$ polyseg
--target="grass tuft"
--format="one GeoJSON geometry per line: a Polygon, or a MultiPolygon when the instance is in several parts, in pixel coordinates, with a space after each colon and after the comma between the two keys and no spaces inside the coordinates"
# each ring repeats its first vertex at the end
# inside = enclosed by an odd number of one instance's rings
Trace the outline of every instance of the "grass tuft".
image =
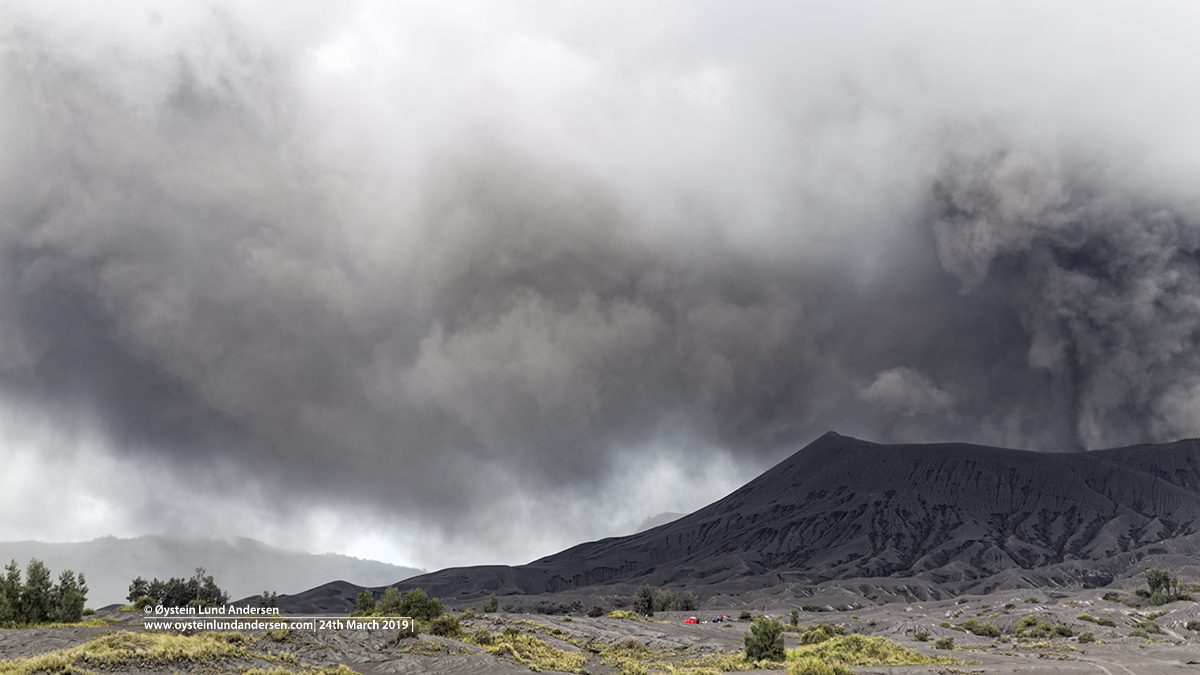
{"type": "Polygon", "coordinates": [[[93,669],[108,670],[125,669],[130,665],[158,667],[186,663],[203,663],[249,656],[246,647],[230,643],[221,633],[205,633],[191,636],[169,633],[136,633],[125,630],[101,635],[81,645],[68,649],[54,651],[22,659],[0,661],[0,675],[32,675],[36,673],[58,673],[87,672],[93,669]]]}
{"type": "Polygon", "coordinates": [[[815,658],[826,663],[853,666],[925,665],[938,664],[956,664],[961,662],[952,658],[926,656],[881,637],[867,637],[855,634],[854,635],[834,637],[817,644],[803,645],[788,652],[788,662],[799,661],[806,658],[815,658]]]}
{"type": "Polygon", "coordinates": [[[641,620],[641,618],[634,612],[626,610],[615,610],[606,614],[606,618],[614,619],[618,619],[641,620]]]}

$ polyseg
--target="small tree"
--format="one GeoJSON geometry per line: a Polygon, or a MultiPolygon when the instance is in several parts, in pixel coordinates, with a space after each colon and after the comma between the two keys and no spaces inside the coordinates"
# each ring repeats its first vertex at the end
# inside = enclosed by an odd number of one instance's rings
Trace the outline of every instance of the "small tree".
{"type": "Polygon", "coordinates": [[[492,593],[483,607],[483,612],[493,613],[498,611],[498,604],[499,600],[497,594],[492,593]]]}
{"type": "Polygon", "coordinates": [[[384,593],[379,604],[380,611],[385,614],[401,614],[403,601],[402,596],[398,590],[394,587],[389,587],[384,593]]]}
{"type": "Polygon", "coordinates": [[[21,592],[21,610],[23,621],[32,624],[41,623],[47,621],[52,617],[53,603],[53,588],[50,571],[42,562],[36,559],[32,559],[26,568],[26,581],[21,592]]]}
{"type": "Polygon", "coordinates": [[[155,598],[156,604],[166,607],[185,607],[189,601],[195,599],[194,593],[189,591],[187,582],[181,578],[173,577],[166,581],[161,581],[156,578],[149,583],[147,587],[148,595],[155,598]]]}
{"type": "Polygon", "coordinates": [[[1166,570],[1153,568],[1147,570],[1145,574],[1150,593],[1152,594],[1156,592],[1165,593],[1168,589],[1171,579],[1170,573],[1166,570]]]}
{"type": "Polygon", "coordinates": [[[642,585],[638,590],[633,603],[635,613],[639,615],[650,616],[654,615],[654,593],[650,586],[646,585],[642,585]]]}
{"type": "Polygon", "coordinates": [[[197,567],[193,576],[187,583],[187,587],[192,599],[197,599],[207,605],[225,605],[229,599],[228,593],[221,590],[216,584],[212,575],[207,575],[205,569],[201,567],[197,567]]]}
{"type": "MultiPolygon", "coordinates": [[[[376,605],[372,591],[364,590],[357,595],[356,602],[357,611],[361,614],[366,615],[374,612],[376,605]]],[[[398,593],[396,600],[398,607],[398,593]]]]}
{"type": "Polygon", "coordinates": [[[54,620],[64,623],[72,623],[81,621],[88,590],[84,576],[81,572],[77,579],[72,570],[65,570],[60,574],[59,583],[53,588],[54,620]]]}
{"type": "Polygon", "coordinates": [[[786,658],[782,625],[776,620],[758,616],[751,624],[750,633],[744,636],[744,641],[747,660],[753,661],[765,660],[783,662],[786,658]]]}
{"type": "Polygon", "coordinates": [[[139,576],[130,583],[127,599],[131,604],[135,602],[140,598],[149,594],[149,583],[143,578],[139,576]]]}
{"type": "Polygon", "coordinates": [[[207,575],[203,567],[198,567],[190,579],[173,577],[164,582],[156,578],[149,582],[139,576],[131,582],[127,599],[131,602],[136,602],[141,598],[147,596],[153,598],[156,605],[171,607],[218,605],[227,604],[230,595],[217,586],[212,575],[207,575]]]}
{"type": "Polygon", "coordinates": [[[798,626],[799,616],[799,612],[797,608],[792,608],[790,614],[790,625],[794,626],[798,626]]]}
{"type": "Polygon", "coordinates": [[[273,608],[277,607],[277,592],[273,591],[269,592],[264,590],[262,594],[258,599],[257,604],[258,607],[267,608],[273,608]]]}
{"type": "Polygon", "coordinates": [[[14,558],[5,568],[6,574],[0,581],[0,626],[11,623],[18,623],[21,619],[20,595],[22,587],[20,570],[14,558]]]}

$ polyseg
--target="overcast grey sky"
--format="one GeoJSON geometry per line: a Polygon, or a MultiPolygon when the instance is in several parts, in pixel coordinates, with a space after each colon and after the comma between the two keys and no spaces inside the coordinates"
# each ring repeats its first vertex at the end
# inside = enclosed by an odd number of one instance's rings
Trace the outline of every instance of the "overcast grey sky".
{"type": "Polygon", "coordinates": [[[150,533],[254,537],[282,547],[346,553],[420,567],[525,562],[583,540],[626,533],[659,511],[690,511],[718,498],[829,429],[878,441],[971,441],[1055,452],[1200,436],[1200,47],[1195,3],[727,2],[0,2],[0,539],[74,540],[150,533]]]}

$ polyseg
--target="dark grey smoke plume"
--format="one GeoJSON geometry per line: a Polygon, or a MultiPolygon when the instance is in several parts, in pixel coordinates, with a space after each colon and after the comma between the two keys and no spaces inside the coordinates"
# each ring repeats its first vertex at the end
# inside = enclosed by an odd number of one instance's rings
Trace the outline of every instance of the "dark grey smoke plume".
{"type": "Polygon", "coordinates": [[[624,533],[655,512],[696,508],[829,428],[882,441],[971,441],[1057,451],[1200,435],[1200,265],[1193,134],[1195,73],[1130,80],[1193,48],[1185,34],[1151,34],[1123,15],[1040,15],[1046,32],[1009,38],[1006,29],[1027,24],[1027,10],[985,10],[977,18],[937,4],[910,11],[871,4],[867,25],[853,13],[768,7],[754,16],[719,3],[647,8],[605,3],[573,9],[460,5],[426,13],[367,4],[341,12],[283,17],[270,5],[126,9],[71,19],[16,5],[5,22],[0,70],[0,375],[10,508],[30,504],[32,485],[82,465],[66,525],[29,515],[0,522],[0,538],[55,538],[176,531],[255,536],[279,544],[365,554],[425,567],[468,562],[522,562],[582,538],[624,533]],[[1078,60],[1059,38],[1088,51],[1117,23],[1138,36],[1128,55],[1078,60]]]}

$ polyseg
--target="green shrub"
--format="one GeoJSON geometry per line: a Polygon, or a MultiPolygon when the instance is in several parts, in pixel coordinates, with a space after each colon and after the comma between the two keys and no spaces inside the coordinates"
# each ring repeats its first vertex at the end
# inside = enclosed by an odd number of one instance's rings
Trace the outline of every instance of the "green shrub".
{"type": "Polygon", "coordinates": [[[1106,617],[1100,617],[1096,619],[1096,624],[1107,627],[1116,627],[1117,625],[1114,620],[1106,617]]]}
{"type": "Polygon", "coordinates": [[[839,626],[835,626],[825,623],[814,626],[808,627],[799,637],[800,643],[805,645],[821,643],[837,635],[845,635],[845,629],[839,626]]]}
{"type": "Polygon", "coordinates": [[[1129,636],[1130,637],[1148,638],[1149,636],[1145,630],[1139,628],[1130,631],[1129,636]]]}
{"type": "Polygon", "coordinates": [[[946,629],[950,629],[954,627],[953,626],[950,622],[946,621],[943,621],[939,623],[939,627],[946,629]]]}
{"type": "Polygon", "coordinates": [[[980,622],[974,619],[969,619],[961,625],[966,631],[979,636],[996,638],[1000,636],[1001,632],[998,627],[991,624],[980,622]]]}
{"type": "Polygon", "coordinates": [[[587,617],[597,618],[604,615],[604,610],[599,606],[593,606],[593,608],[588,612],[587,617]]]}
{"type": "Polygon", "coordinates": [[[750,610],[743,609],[739,615],[739,619],[744,621],[749,620],[753,617],[750,610]]]}
{"type": "Polygon", "coordinates": [[[428,628],[429,633],[436,636],[453,638],[460,636],[463,632],[459,617],[448,614],[443,614],[430,622],[428,628]]]}
{"type": "Polygon", "coordinates": [[[1052,631],[1054,636],[1063,637],[1072,637],[1074,634],[1071,628],[1062,624],[1055,624],[1052,631]]]}
{"type": "Polygon", "coordinates": [[[1033,604],[1038,602],[1038,599],[1035,597],[1028,597],[1023,600],[1024,603],[1028,603],[1033,604]]]}
{"type": "MultiPolygon", "coordinates": [[[[444,611],[442,602],[435,598],[431,598],[420,588],[415,588],[403,594],[398,610],[399,615],[428,621],[432,621],[442,615],[444,611]]],[[[385,601],[387,596],[385,591],[385,601]]]]}
{"type": "Polygon", "coordinates": [[[636,613],[626,610],[615,610],[608,613],[606,618],[617,619],[633,619],[635,620],[640,618],[636,613]]]}
{"type": "Polygon", "coordinates": [[[1012,602],[1008,602],[1003,606],[1005,610],[1010,610],[1014,609],[1016,605],[1012,602]]]}
{"type": "Polygon", "coordinates": [[[964,604],[970,601],[969,600],[969,599],[965,597],[961,597],[956,600],[956,604],[964,604]]]}
{"type": "Polygon", "coordinates": [[[1189,594],[1183,593],[1164,594],[1160,592],[1154,592],[1148,597],[1151,604],[1158,606],[1180,601],[1191,601],[1193,597],[1189,594]]]}
{"type": "Polygon", "coordinates": [[[806,612],[813,612],[813,613],[826,611],[824,607],[813,604],[805,604],[800,608],[806,612]]]}
{"type": "Polygon", "coordinates": [[[374,612],[376,604],[372,592],[367,590],[363,590],[357,595],[356,602],[356,606],[358,613],[365,615],[374,612]]]}
{"type": "Polygon", "coordinates": [[[1108,591],[1102,596],[1102,600],[1110,602],[1121,602],[1120,594],[1116,591],[1108,591]]]}
{"type": "Polygon", "coordinates": [[[781,662],[785,660],[784,634],[782,625],[776,620],[759,617],[751,623],[750,632],[744,636],[745,651],[747,660],[754,661],[764,660],[781,662]]]}
{"type": "Polygon", "coordinates": [[[1095,637],[1093,632],[1089,631],[1081,633],[1078,637],[1078,642],[1083,643],[1091,643],[1095,641],[1095,637]]]}
{"type": "Polygon", "coordinates": [[[798,626],[799,618],[799,610],[793,607],[790,612],[790,625],[794,626],[798,626]]]}
{"type": "Polygon", "coordinates": [[[1193,631],[1200,631],[1200,620],[1188,620],[1186,624],[1186,629],[1193,631]]]}
{"type": "Polygon", "coordinates": [[[493,592],[489,597],[488,601],[483,605],[482,610],[487,613],[493,613],[498,611],[498,605],[499,601],[498,596],[493,592]]]}
{"type": "Polygon", "coordinates": [[[1053,625],[1047,621],[1037,621],[1036,625],[1030,628],[1029,633],[1029,637],[1033,638],[1052,637],[1054,629],[1053,625]]]}
{"type": "Polygon", "coordinates": [[[914,636],[913,640],[920,642],[927,642],[931,639],[931,634],[927,631],[918,631],[914,636]]]}
{"type": "Polygon", "coordinates": [[[144,612],[147,607],[155,607],[156,603],[154,598],[148,595],[144,595],[137,599],[132,606],[135,610],[144,612]]]}
{"type": "Polygon", "coordinates": [[[1141,621],[1134,624],[1135,628],[1140,629],[1149,634],[1164,634],[1161,628],[1157,624],[1152,621],[1141,621]]]}
{"type": "Polygon", "coordinates": [[[1096,619],[1091,614],[1082,613],[1077,616],[1077,619],[1083,621],[1095,623],[1096,619]]]}
{"type": "Polygon", "coordinates": [[[935,649],[944,650],[951,650],[955,649],[954,642],[954,637],[944,637],[938,638],[935,643],[935,649]]]}

